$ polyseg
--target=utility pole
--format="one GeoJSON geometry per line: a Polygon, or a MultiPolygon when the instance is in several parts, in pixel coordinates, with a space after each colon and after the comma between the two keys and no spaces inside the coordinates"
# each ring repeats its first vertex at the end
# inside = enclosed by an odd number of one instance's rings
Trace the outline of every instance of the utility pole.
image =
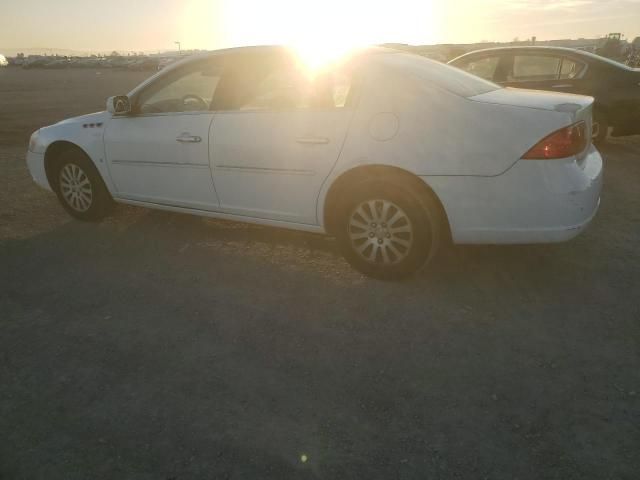
{"type": "Polygon", "coordinates": [[[177,44],[178,48],[179,54],[181,54],[181,43],[180,41],[176,41],[173,43],[177,44]]]}

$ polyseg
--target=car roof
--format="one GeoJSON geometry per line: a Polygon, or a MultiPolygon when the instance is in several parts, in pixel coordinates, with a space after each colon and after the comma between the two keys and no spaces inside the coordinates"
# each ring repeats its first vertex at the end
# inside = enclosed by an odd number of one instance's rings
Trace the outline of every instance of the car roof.
{"type": "MultiPolygon", "coordinates": [[[[244,53],[277,54],[292,51],[292,47],[281,45],[262,45],[260,46],[244,46],[213,50],[189,55],[183,58],[179,58],[164,69],[165,73],[180,68],[189,63],[219,56],[237,53],[244,53]]],[[[395,49],[373,46],[355,48],[348,53],[348,57],[352,59],[354,58],[378,54],[394,54],[403,53],[395,49]]]]}
{"type": "MultiPolygon", "coordinates": [[[[218,55],[234,53],[276,53],[289,51],[293,48],[285,45],[257,45],[255,46],[245,46],[233,47],[208,51],[193,55],[187,58],[202,58],[213,57],[218,55]]],[[[390,48],[375,46],[367,46],[355,48],[349,52],[351,56],[358,56],[385,53],[399,53],[398,50],[390,48]]]]}
{"type": "Polygon", "coordinates": [[[508,52],[538,52],[561,53],[580,57],[586,61],[606,63],[611,66],[627,70],[633,70],[633,68],[605,57],[574,48],[555,46],[506,46],[504,47],[495,47],[484,49],[475,50],[462,55],[451,60],[447,63],[453,63],[465,57],[491,53],[508,52]]]}
{"type": "MultiPolygon", "coordinates": [[[[166,75],[173,71],[181,68],[190,63],[208,59],[221,55],[236,53],[247,53],[278,54],[276,53],[291,51],[291,47],[283,45],[264,45],[260,46],[248,46],[234,47],[197,53],[179,58],[157,74],[150,77],[130,91],[128,95],[134,95],[161,76],[166,75]]],[[[389,48],[374,46],[353,49],[349,54],[352,59],[357,57],[368,56],[379,54],[399,54],[404,52],[389,48]]]]}

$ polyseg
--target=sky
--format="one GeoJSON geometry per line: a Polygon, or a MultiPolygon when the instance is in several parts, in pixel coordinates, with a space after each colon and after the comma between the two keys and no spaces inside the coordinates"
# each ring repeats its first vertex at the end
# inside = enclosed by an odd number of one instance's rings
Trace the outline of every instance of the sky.
{"type": "Polygon", "coordinates": [[[51,48],[93,51],[155,51],[173,49],[175,41],[180,41],[183,49],[211,49],[253,44],[346,43],[356,45],[391,42],[417,44],[450,43],[469,43],[483,41],[509,41],[517,37],[522,40],[535,35],[540,40],[564,38],[590,38],[603,36],[610,32],[622,32],[629,40],[640,35],[640,0],[385,0],[100,0],[2,0],[4,4],[0,10],[3,20],[0,32],[0,48],[51,48]]]}

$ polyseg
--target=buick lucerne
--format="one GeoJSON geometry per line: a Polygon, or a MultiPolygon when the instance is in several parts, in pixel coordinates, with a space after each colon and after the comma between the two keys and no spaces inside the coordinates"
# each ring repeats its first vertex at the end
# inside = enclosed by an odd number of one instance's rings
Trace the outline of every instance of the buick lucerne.
{"type": "Polygon", "coordinates": [[[114,201],[153,208],[334,235],[349,263],[358,270],[374,277],[395,278],[410,275],[428,262],[444,242],[502,244],[566,241],[581,232],[594,216],[599,205],[603,166],[600,154],[592,144],[592,98],[578,95],[506,88],[453,67],[410,54],[378,48],[360,49],[319,70],[307,69],[294,52],[283,47],[243,47],[193,56],[168,66],[128,94],[109,98],[106,111],[70,119],[38,130],[31,137],[27,155],[28,167],[36,183],[54,192],[67,212],[79,220],[97,221],[107,215],[114,201]]]}

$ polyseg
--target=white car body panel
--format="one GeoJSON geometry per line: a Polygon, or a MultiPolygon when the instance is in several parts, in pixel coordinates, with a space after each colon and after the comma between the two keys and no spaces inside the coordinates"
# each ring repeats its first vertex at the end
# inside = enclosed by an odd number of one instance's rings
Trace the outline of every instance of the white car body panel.
{"type": "Polygon", "coordinates": [[[209,147],[208,142],[209,130],[213,117],[212,113],[185,113],[178,115],[147,115],[131,117],[116,117],[106,126],[105,135],[106,157],[114,188],[115,196],[125,199],[208,210],[217,208],[219,204],[214,187],[208,160],[209,147]],[[176,139],[184,134],[199,137],[199,142],[180,142],[176,139]]]}
{"type": "Polygon", "coordinates": [[[314,225],[285,221],[281,221],[257,217],[227,213],[221,211],[203,210],[167,205],[124,199],[117,199],[120,203],[151,208],[179,213],[184,213],[195,214],[199,216],[224,220],[236,221],[253,224],[281,228],[324,234],[325,232],[324,228],[318,225],[314,225]]]}
{"type": "Polygon", "coordinates": [[[45,169],[45,157],[44,153],[38,153],[30,151],[27,151],[26,160],[27,166],[32,178],[37,185],[47,190],[52,190],[52,189],[48,181],[45,169]]]}
{"type": "Polygon", "coordinates": [[[30,150],[28,154],[28,163],[32,176],[37,183],[44,188],[51,189],[44,172],[44,154],[49,145],[55,142],[64,141],[75,145],[83,150],[96,166],[109,190],[113,192],[114,190],[104,158],[104,147],[103,136],[105,123],[111,119],[111,115],[105,111],[71,118],[50,126],[42,128],[36,132],[37,136],[37,146],[35,152],[30,150]],[[41,157],[41,162],[35,162],[37,157],[41,157]]]}
{"type": "MultiPolygon", "coordinates": [[[[106,112],[71,119],[38,131],[26,159],[35,182],[48,188],[44,166],[44,152],[55,140],[76,144],[93,160],[114,199],[126,203],[315,232],[324,232],[325,201],[333,183],[344,174],[362,166],[379,165],[399,168],[421,179],[433,190],[445,210],[454,243],[517,243],[561,241],[576,235],[593,217],[598,208],[602,179],[602,158],[592,145],[575,157],[559,160],[521,160],[522,156],[535,144],[556,130],[584,120],[590,137],[592,98],[536,91],[497,89],[476,95],[459,96],[445,87],[460,71],[437,63],[420,61],[406,54],[379,54],[362,57],[363,82],[354,106],[330,111],[258,112],[200,112],[142,115],[114,118],[106,112]],[[175,142],[182,133],[202,138],[198,143],[175,142]]],[[[181,65],[175,63],[138,87],[130,95],[181,65]]]]}
{"type": "Polygon", "coordinates": [[[224,112],[216,114],[211,128],[210,151],[211,164],[222,211],[242,215],[268,218],[312,225],[317,224],[317,211],[318,192],[338,159],[354,111],[345,108],[326,111],[300,111],[266,112],[258,111],[224,112]]]}
{"type": "Polygon", "coordinates": [[[561,160],[521,160],[502,175],[492,177],[470,176],[442,177],[423,177],[424,181],[432,188],[447,208],[453,242],[462,244],[503,243],[540,243],[564,241],[576,236],[591,220],[598,209],[602,182],[602,158],[593,145],[581,160],[573,158],[561,160]]]}

